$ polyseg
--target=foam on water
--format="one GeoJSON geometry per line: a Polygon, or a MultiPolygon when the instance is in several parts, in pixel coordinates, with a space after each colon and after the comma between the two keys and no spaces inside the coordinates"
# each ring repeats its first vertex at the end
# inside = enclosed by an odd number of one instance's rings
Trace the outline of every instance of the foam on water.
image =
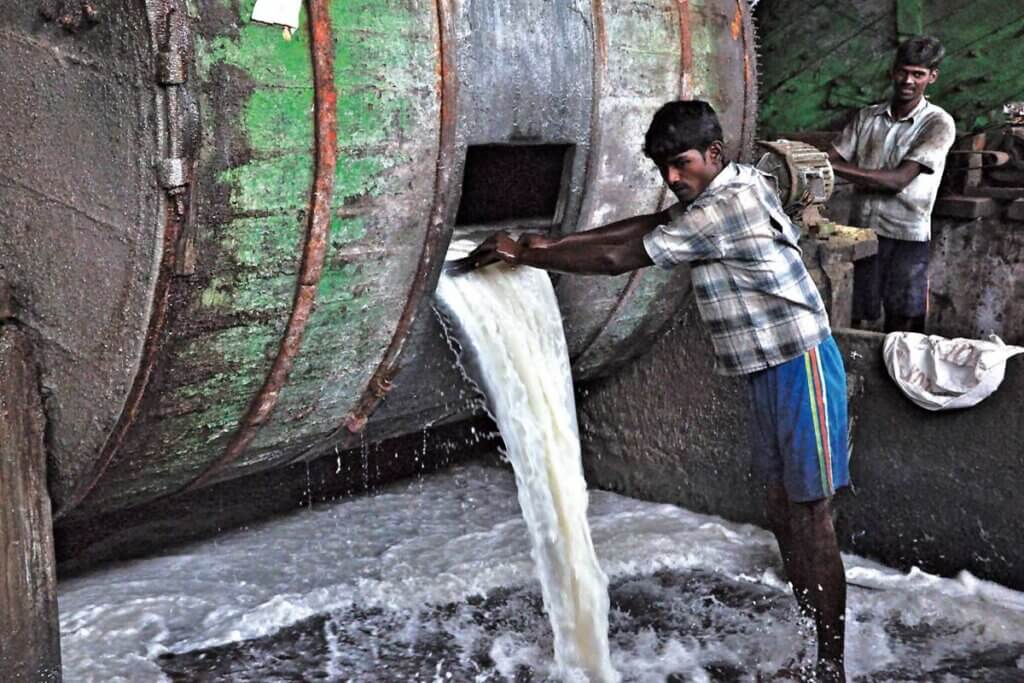
{"type": "MultiPolygon", "coordinates": [[[[304,664],[307,679],[391,681],[373,655],[391,646],[423,658],[413,645],[442,631],[455,643],[456,654],[441,663],[441,680],[472,681],[474,677],[444,676],[450,669],[474,670],[474,663],[456,661],[463,654],[482,649],[494,663],[477,680],[507,680],[525,665],[540,681],[553,670],[551,630],[541,612],[526,620],[536,586],[527,533],[518,505],[512,473],[474,464],[390,487],[378,493],[315,507],[144,560],[125,563],[59,584],[65,682],[168,681],[155,657],[166,652],[182,653],[267,635],[314,615],[326,616],[327,650],[334,638],[334,654],[304,664]],[[363,639],[361,672],[344,665],[355,638],[363,639]],[[503,608],[476,602],[496,589],[514,592],[503,608]],[[462,605],[431,613],[432,605],[462,605]]],[[[798,629],[799,616],[781,571],[773,539],[765,530],[600,491],[591,491],[589,515],[595,549],[612,582],[611,645],[613,663],[626,681],[663,683],[670,672],[687,681],[781,679],[777,672],[814,659],[813,628],[798,629]],[[746,673],[738,678],[722,678],[713,673],[724,661],[746,673]]],[[[843,555],[849,581],[847,669],[852,681],[1024,680],[1024,594],[963,574],[951,580],[916,571],[903,573],[851,555],[843,555]],[[949,673],[951,662],[989,657],[1018,661],[1015,678],[949,673]]],[[[301,641],[282,647],[301,660],[301,641]]],[[[256,675],[247,680],[291,680],[256,675]]]]}
{"type": "MultiPolygon", "coordinates": [[[[608,644],[608,581],[597,560],[587,520],[587,490],[583,475],[572,378],[560,312],[550,279],[544,271],[531,268],[511,268],[501,264],[454,277],[442,276],[436,294],[449,315],[457,320],[463,342],[471,348],[477,373],[484,386],[490,410],[500,430],[516,477],[518,497],[529,533],[543,598],[553,628],[555,657],[561,678],[604,683],[620,680],[611,665],[608,644]]],[[[474,245],[467,242],[453,244],[449,257],[464,256],[474,245]]]]}
{"type": "MultiPolygon", "coordinates": [[[[490,382],[506,386],[512,426],[501,425],[513,460],[521,447],[565,456],[565,461],[526,462],[514,475],[503,469],[473,464],[390,487],[378,493],[311,508],[146,559],[116,565],[58,585],[65,682],[244,681],[545,681],[559,678],[575,667],[637,683],[676,681],[795,681],[814,661],[813,625],[802,622],[782,573],[773,537],[765,530],[600,491],[587,493],[580,480],[575,420],[557,416],[541,428],[527,414],[574,416],[571,388],[562,379],[545,388],[524,382],[522,374],[565,378],[564,342],[533,332],[542,344],[554,345],[551,367],[519,347],[527,341],[515,335],[499,350],[519,367],[493,366],[490,382]],[[606,580],[594,563],[576,584],[548,553],[558,549],[562,532],[575,538],[566,549],[572,562],[593,563],[594,550],[611,581],[609,613],[606,580]],[[559,648],[582,635],[568,626],[576,615],[589,631],[576,661],[559,648]],[[610,630],[610,664],[594,656],[610,630]],[[599,608],[588,612],[577,607],[592,599],[599,608]],[[541,608],[541,599],[555,607],[550,619],[541,608]]],[[[843,556],[849,582],[847,671],[853,681],[1024,681],[1024,594],[963,574],[948,580],[916,570],[903,573],[854,556],[843,556]]],[[[530,290],[515,290],[524,307],[515,328],[551,323],[529,320],[543,305],[530,290]]],[[[498,328],[502,318],[485,314],[474,317],[480,326],[498,328]]]]}

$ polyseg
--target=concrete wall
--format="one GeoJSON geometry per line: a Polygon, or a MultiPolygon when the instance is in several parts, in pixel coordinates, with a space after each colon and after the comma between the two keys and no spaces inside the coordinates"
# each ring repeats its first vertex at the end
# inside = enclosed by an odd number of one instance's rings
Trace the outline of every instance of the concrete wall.
{"type": "MultiPolygon", "coordinates": [[[[1024,394],[1024,359],[1010,360],[1002,388],[978,406],[965,411],[932,414],[918,408],[905,398],[886,373],[881,358],[882,334],[841,330],[835,334],[846,360],[851,396],[853,451],[851,470],[854,487],[836,498],[837,527],[842,548],[906,568],[916,565],[933,572],[952,574],[962,569],[1020,589],[1024,587],[1024,529],[1017,518],[1019,482],[1024,478],[1024,423],[1019,416],[1024,394]]],[[[700,325],[695,306],[690,305],[652,351],[612,379],[580,390],[579,412],[588,480],[592,485],[745,522],[764,523],[761,496],[749,474],[748,407],[745,380],[713,376],[710,342],[700,325]]]]}
{"type": "MultiPolygon", "coordinates": [[[[941,193],[932,218],[932,233],[929,272],[929,308],[926,328],[929,333],[950,337],[984,338],[994,332],[1007,344],[1024,344],[1024,215],[1017,213],[1016,204],[1005,200],[989,199],[993,204],[992,215],[971,219],[942,214],[948,208],[941,193]]],[[[827,206],[828,218],[842,224],[848,224],[854,190],[851,184],[841,180],[827,206]]]]}
{"type": "Polygon", "coordinates": [[[929,332],[949,337],[958,336],[980,338],[992,333],[999,335],[1005,343],[1024,344],[1024,222],[1001,217],[994,217],[969,221],[947,218],[933,218],[932,259],[930,269],[930,299],[928,325],[929,332]]]}

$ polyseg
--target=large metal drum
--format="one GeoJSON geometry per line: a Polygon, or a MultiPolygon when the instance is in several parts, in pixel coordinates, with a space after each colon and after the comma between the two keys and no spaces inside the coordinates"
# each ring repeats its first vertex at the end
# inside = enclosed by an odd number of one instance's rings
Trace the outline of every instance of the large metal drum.
{"type": "MultiPolygon", "coordinates": [[[[475,400],[455,369],[429,303],[452,231],[480,232],[507,226],[570,232],[666,205],[659,178],[639,150],[649,117],[664,100],[694,96],[709,99],[720,112],[733,156],[750,146],[755,113],[753,39],[747,0],[309,0],[296,33],[250,21],[252,0],[98,0],[88,3],[4,3],[0,20],[0,277],[13,294],[16,318],[36,343],[45,400],[52,495],[60,515],[92,515],[224,479],[415,430],[471,411],[475,400]]],[[[560,277],[557,286],[579,378],[596,377],[643,349],[688,293],[688,274],[651,271],[617,278],[560,277]]]]}

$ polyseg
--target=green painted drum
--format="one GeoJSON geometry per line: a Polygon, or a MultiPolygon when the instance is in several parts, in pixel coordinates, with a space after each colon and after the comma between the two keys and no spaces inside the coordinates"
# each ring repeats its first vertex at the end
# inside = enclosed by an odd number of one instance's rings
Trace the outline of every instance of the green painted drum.
{"type": "MultiPolygon", "coordinates": [[[[10,114],[0,149],[0,278],[12,292],[14,316],[37,342],[47,411],[52,493],[60,516],[87,516],[400,434],[477,411],[479,401],[458,373],[430,307],[446,245],[455,231],[484,232],[501,227],[570,232],[666,204],[659,178],[639,152],[646,121],[661,102],[678,97],[706,97],[720,109],[734,155],[751,144],[755,111],[753,41],[746,1],[670,0],[610,3],[531,0],[307,0],[296,31],[251,21],[253,0],[150,1],[104,0],[87,13],[53,16],[26,2],[0,9],[0,60],[20,67],[0,72],[10,114]]],[[[689,290],[687,274],[648,273],[630,278],[560,278],[558,289],[580,379],[599,376],[643,349],[665,325],[689,290]]]]}

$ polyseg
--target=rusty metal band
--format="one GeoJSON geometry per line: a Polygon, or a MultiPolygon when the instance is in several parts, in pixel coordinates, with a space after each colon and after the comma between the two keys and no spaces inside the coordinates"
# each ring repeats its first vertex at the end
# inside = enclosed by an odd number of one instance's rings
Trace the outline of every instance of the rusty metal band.
{"type": "Polygon", "coordinates": [[[593,170],[598,167],[602,137],[600,127],[600,109],[607,66],[607,40],[606,27],[604,19],[603,0],[592,0],[592,22],[593,40],[592,93],[590,119],[590,138],[583,170],[584,185],[583,190],[584,196],[577,220],[577,228],[583,221],[583,217],[593,215],[593,181],[591,177],[593,170]]]}
{"type": "Polygon", "coordinates": [[[444,256],[440,246],[450,212],[448,202],[451,170],[454,166],[456,117],[455,102],[457,84],[455,55],[453,13],[448,4],[450,0],[437,0],[436,9],[439,58],[438,63],[438,77],[440,118],[439,145],[433,205],[417,269],[390,343],[355,408],[344,420],[344,427],[351,434],[358,434],[365,426],[370,416],[391,388],[393,379],[400,368],[399,359],[423,300],[432,294],[432,285],[444,256]]]}
{"type": "MultiPolygon", "coordinates": [[[[693,63],[692,44],[692,35],[690,29],[689,0],[677,0],[678,11],[680,46],[680,79],[679,98],[687,99],[693,96],[692,82],[693,63]]],[[[646,269],[639,269],[632,272],[616,303],[598,330],[594,333],[574,360],[583,359],[613,325],[632,300],[644,277],[646,269]]],[[[668,189],[663,185],[659,194],[658,207],[664,204],[668,189]]]]}
{"type": "Polygon", "coordinates": [[[689,0],[678,0],[678,11],[680,38],[681,62],[680,99],[691,99],[693,95],[693,63],[692,34],[690,26],[690,19],[689,0]]]}
{"type": "Polygon", "coordinates": [[[600,88],[603,87],[604,75],[607,64],[607,34],[604,13],[603,0],[592,0],[592,15],[594,38],[594,84],[593,91],[595,95],[595,102],[594,109],[597,110],[597,96],[601,94],[600,88]]]}
{"type": "MultiPolygon", "coordinates": [[[[177,265],[178,241],[194,207],[189,196],[187,211],[179,212],[176,201],[170,197],[164,197],[164,226],[160,257],[145,338],[143,343],[138,367],[117,421],[104,442],[88,473],[54,512],[55,522],[79,505],[93,492],[120,451],[141,410],[142,403],[152,379],[163,340],[169,312],[172,286],[177,265]]],[[[166,29],[169,33],[163,36],[163,40],[171,40],[171,24],[163,25],[180,7],[174,2],[165,0],[159,4],[161,19],[150,25],[151,37],[155,45],[160,43],[162,31],[166,29]]],[[[186,164],[186,180],[189,187],[194,188],[194,162],[186,164]]],[[[162,95],[157,95],[156,108],[162,110],[171,94],[165,90],[162,95]]],[[[173,131],[172,123],[167,121],[168,133],[173,131]]],[[[185,24],[178,24],[177,29],[185,32],[185,24]]]]}
{"type": "Polygon", "coordinates": [[[583,216],[592,214],[593,194],[591,177],[592,169],[598,168],[602,136],[600,129],[600,108],[607,67],[607,35],[604,17],[603,0],[592,0],[593,53],[591,113],[590,118],[590,140],[584,167],[584,197],[579,214],[578,223],[582,222],[583,216]]]}
{"type": "Polygon", "coordinates": [[[77,506],[93,491],[122,445],[140,410],[141,404],[155,368],[165,328],[176,261],[176,245],[183,218],[177,215],[173,201],[167,201],[161,260],[158,272],[149,322],[141,356],[140,366],[129,392],[123,409],[114,428],[107,438],[88,475],[54,514],[55,521],[77,506]]]}
{"type": "Polygon", "coordinates": [[[334,79],[334,43],[329,11],[329,0],[307,0],[313,71],[314,97],[315,153],[314,181],[310,199],[309,217],[292,309],[280,347],[264,383],[252,400],[232,439],[221,456],[209,464],[203,472],[186,486],[185,490],[197,488],[211,481],[245,452],[261,428],[269,421],[302,343],[303,334],[313,309],[328,242],[337,153],[337,94],[334,79]]]}
{"type": "Polygon", "coordinates": [[[393,379],[400,369],[399,359],[424,299],[432,293],[432,284],[439,273],[444,254],[440,249],[450,214],[449,197],[451,171],[455,166],[457,113],[456,102],[458,90],[454,20],[454,13],[450,5],[451,0],[436,0],[436,22],[438,55],[437,76],[440,121],[433,202],[419,262],[391,341],[358,401],[342,422],[326,436],[287,460],[297,463],[330,444],[340,451],[353,447],[373,412],[391,389],[393,379]]]}
{"type": "Polygon", "coordinates": [[[749,4],[744,0],[737,0],[737,9],[741,17],[742,31],[744,90],[744,101],[741,134],[740,161],[751,161],[748,157],[752,155],[756,136],[757,104],[757,82],[756,63],[750,58],[756,49],[755,29],[749,4]]]}

